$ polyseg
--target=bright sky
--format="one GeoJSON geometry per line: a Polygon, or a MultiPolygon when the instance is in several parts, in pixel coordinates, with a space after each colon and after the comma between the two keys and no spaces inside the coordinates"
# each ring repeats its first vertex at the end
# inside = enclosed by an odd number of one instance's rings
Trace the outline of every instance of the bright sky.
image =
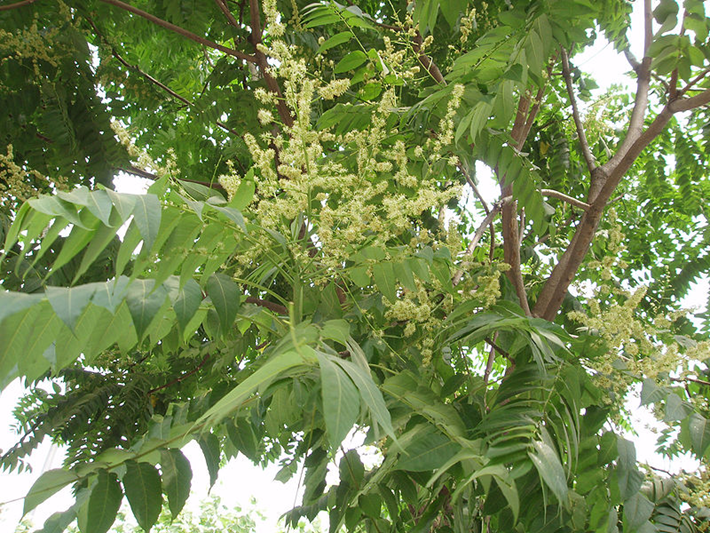
{"type": "MultiPolygon", "coordinates": [[[[286,485],[272,480],[279,469],[277,464],[263,471],[241,456],[222,469],[212,493],[220,496],[224,504],[238,504],[244,509],[250,508],[252,499],[256,500],[256,508],[265,514],[266,520],[258,525],[258,533],[274,533],[279,516],[297,504],[298,476],[286,485]]],[[[602,91],[612,84],[625,82],[624,74],[630,69],[624,58],[616,54],[610,45],[598,44],[573,60],[575,65],[592,74],[602,91]]],[[[0,473],[0,503],[23,497],[41,472],[61,466],[62,453],[45,443],[33,456],[34,473],[21,475],[0,473]]],[[[677,471],[681,469],[692,470],[698,466],[690,459],[681,459],[672,463],[654,453],[656,435],[645,426],[657,424],[646,409],[638,409],[638,398],[630,398],[629,407],[635,414],[635,423],[639,436],[635,439],[639,459],[668,470],[677,471]]],[[[16,435],[11,429],[12,420],[11,413],[23,390],[17,380],[0,394],[0,449],[8,449],[15,441],[16,435]]],[[[193,485],[194,490],[188,505],[195,505],[208,494],[208,476],[206,466],[199,447],[193,442],[184,449],[190,460],[194,472],[193,485]]],[[[63,510],[70,506],[73,500],[68,489],[59,493],[38,508],[31,519],[39,527],[51,513],[63,510]]],[[[0,509],[0,531],[12,531],[20,518],[22,505],[21,500],[0,509]]],[[[690,293],[684,304],[688,308],[704,309],[706,296],[710,291],[710,285],[706,276],[690,293]]],[[[497,188],[491,178],[481,171],[478,175],[483,196],[492,203],[497,199],[497,188]]],[[[116,180],[117,187],[126,192],[139,192],[141,183],[124,175],[116,180]]],[[[632,50],[637,57],[642,56],[642,41],[632,34],[632,50]]],[[[633,18],[638,21],[640,17],[638,8],[633,18]]]]}

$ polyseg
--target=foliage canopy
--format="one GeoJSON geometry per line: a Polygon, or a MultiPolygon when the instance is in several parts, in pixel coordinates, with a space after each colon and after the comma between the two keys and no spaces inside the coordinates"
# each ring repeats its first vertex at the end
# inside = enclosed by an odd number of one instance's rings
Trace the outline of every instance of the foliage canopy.
{"type": "Polygon", "coordinates": [[[31,388],[16,410],[24,434],[1,458],[3,469],[23,469],[25,458],[46,435],[68,447],[65,469],[45,472],[25,499],[27,512],[66,485],[74,485],[76,505],[51,517],[42,531],[61,531],[76,519],[81,533],[106,533],[126,496],[137,521],[147,532],[156,523],[165,500],[173,517],[179,514],[190,491],[191,469],[180,448],[195,438],[203,450],[214,483],[222,460],[241,453],[256,462],[282,462],[281,480],[303,471],[304,501],[286,517],[293,522],[327,510],[333,531],[689,532],[706,529],[710,520],[710,418],[707,332],[679,311],[679,301],[710,264],[707,209],[710,144],[710,19],[701,0],[643,0],[643,58],[633,57],[628,39],[632,4],[622,0],[401,0],[348,3],[272,0],[136,0],[22,1],[0,5],[0,177],[3,250],[0,302],[0,385],[23,377],[31,388]],[[658,445],[670,457],[688,451],[703,464],[698,473],[674,478],[637,463],[634,445],[620,434],[629,422],[624,400],[633,387],[665,424],[658,445]],[[574,65],[575,56],[602,35],[627,57],[636,82],[635,96],[617,88],[593,100],[594,81],[574,65]],[[382,454],[382,464],[366,469],[357,451],[341,447],[354,427],[382,454]],[[146,195],[113,191],[112,178],[122,171],[154,180],[146,195]],[[489,206],[478,193],[476,172],[486,165],[501,188],[498,202],[489,206]],[[333,460],[339,465],[339,484],[327,487],[324,474],[333,460]]]}

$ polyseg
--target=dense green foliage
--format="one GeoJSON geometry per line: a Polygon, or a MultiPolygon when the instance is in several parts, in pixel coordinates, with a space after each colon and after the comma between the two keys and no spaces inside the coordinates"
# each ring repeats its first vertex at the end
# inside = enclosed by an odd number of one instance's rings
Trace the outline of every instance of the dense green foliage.
{"type": "Polygon", "coordinates": [[[153,528],[166,501],[170,516],[178,516],[190,492],[191,468],[180,447],[197,439],[214,483],[223,460],[241,453],[257,463],[281,462],[280,479],[303,475],[304,501],[286,517],[294,523],[327,510],[332,531],[706,532],[710,518],[710,347],[707,329],[688,319],[678,303],[710,265],[706,200],[710,195],[710,19],[701,0],[643,2],[643,58],[632,57],[628,38],[632,5],[624,0],[431,0],[312,4],[298,0],[137,0],[25,1],[0,5],[0,177],[3,244],[0,304],[0,386],[22,377],[30,389],[16,411],[23,435],[0,459],[4,470],[24,469],[26,457],[46,435],[69,448],[65,468],[44,473],[25,499],[26,513],[71,483],[76,504],[51,518],[41,531],[61,531],[76,519],[81,533],[106,533],[125,498],[142,529],[153,528]],[[660,449],[670,457],[689,452],[702,463],[697,473],[672,477],[637,462],[634,444],[621,435],[629,423],[624,398],[635,388],[663,425],[660,449]],[[635,97],[617,88],[593,100],[593,81],[574,65],[575,56],[600,37],[626,55],[637,86],[635,97]],[[144,196],[115,192],[110,179],[122,170],[154,181],[144,196]],[[381,464],[366,468],[347,438],[356,427],[381,454],[381,464]],[[493,206],[478,194],[476,168],[491,168],[502,193],[493,206]],[[335,461],[339,484],[326,485],[326,470],[335,461]]]}

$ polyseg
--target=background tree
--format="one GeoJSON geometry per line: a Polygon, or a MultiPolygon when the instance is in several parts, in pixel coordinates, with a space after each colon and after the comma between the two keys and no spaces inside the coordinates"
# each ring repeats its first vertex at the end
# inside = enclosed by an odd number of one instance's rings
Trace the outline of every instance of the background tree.
{"type": "Polygon", "coordinates": [[[26,512],[69,483],[74,485],[76,505],[50,518],[43,531],[60,531],[76,519],[82,533],[108,531],[125,495],[141,528],[151,530],[166,498],[171,516],[178,516],[190,491],[190,465],[179,448],[194,438],[201,444],[214,483],[222,460],[241,453],[256,462],[281,461],[284,480],[303,468],[304,498],[289,520],[328,511],[332,531],[690,531],[708,528],[707,471],[671,479],[637,463],[634,446],[618,431],[628,424],[624,400],[633,386],[669,428],[661,435],[664,454],[692,453],[706,466],[710,446],[708,332],[686,318],[678,302],[708,265],[707,174],[710,21],[701,0],[643,2],[643,55],[635,59],[627,39],[631,3],[581,0],[362,2],[355,5],[268,0],[187,2],[97,0],[58,2],[26,0],[0,6],[0,91],[7,148],[2,157],[4,243],[0,323],[0,384],[22,376],[31,387],[16,412],[24,434],[2,458],[4,469],[23,468],[23,458],[47,435],[69,447],[65,469],[44,473],[25,499],[26,512]],[[577,98],[589,99],[590,81],[573,61],[601,33],[626,56],[636,79],[635,97],[615,88],[582,112],[577,98]],[[366,470],[356,450],[338,450],[354,426],[382,453],[382,463],[366,470]],[[146,196],[111,191],[111,177],[121,170],[155,180],[146,196]],[[491,206],[478,193],[475,168],[480,161],[493,170],[502,192],[491,206]],[[339,484],[325,484],[327,465],[338,462],[339,484]]]}

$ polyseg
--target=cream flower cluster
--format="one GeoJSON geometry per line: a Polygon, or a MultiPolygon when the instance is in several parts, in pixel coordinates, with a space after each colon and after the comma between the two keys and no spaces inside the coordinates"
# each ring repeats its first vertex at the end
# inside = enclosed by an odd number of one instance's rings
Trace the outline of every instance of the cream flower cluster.
{"type": "Polygon", "coordinates": [[[15,206],[45,190],[67,190],[67,180],[62,177],[51,179],[32,169],[28,169],[18,164],[15,160],[13,145],[7,145],[6,154],[0,153],[0,207],[15,206]]]}
{"type": "MultiPolygon", "coordinates": [[[[350,79],[340,78],[327,82],[311,74],[298,49],[279,40],[274,40],[263,51],[278,61],[272,72],[281,79],[284,100],[294,118],[293,126],[282,128],[282,133],[266,134],[259,138],[247,133],[244,138],[255,164],[259,199],[254,211],[258,222],[266,228],[284,230],[298,215],[305,215],[316,231],[318,245],[323,250],[324,264],[330,269],[338,269],[357,247],[366,242],[386,248],[388,240],[411,228],[411,218],[420,216],[423,211],[438,207],[461,194],[459,186],[443,185],[440,175],[424,179],[411,175],[409,168],[411,162],[404,142],[400,140],[391,144],[385,142],[393,133],[388,121],[399,106],[394,88],[385,89],[378,102],[370,104],[374,109],[369,127],[337,135],[328,130],[317,130],[311,122],[312,107],[318,98],[329,99],[342,95],[350,87],[350,79]],[[341,148],[343,157],[325,152],[324,143],[333,143],[341,148]]],[[[443,127],[445,141],[453,136],[453,118],[463,93],[463,86],[453,88],[443,127]]],[[[257,91],[256,98],[266,106],[258,115],[262,123],[270,123],[275,96],[265,91],[257,91]]]]}

